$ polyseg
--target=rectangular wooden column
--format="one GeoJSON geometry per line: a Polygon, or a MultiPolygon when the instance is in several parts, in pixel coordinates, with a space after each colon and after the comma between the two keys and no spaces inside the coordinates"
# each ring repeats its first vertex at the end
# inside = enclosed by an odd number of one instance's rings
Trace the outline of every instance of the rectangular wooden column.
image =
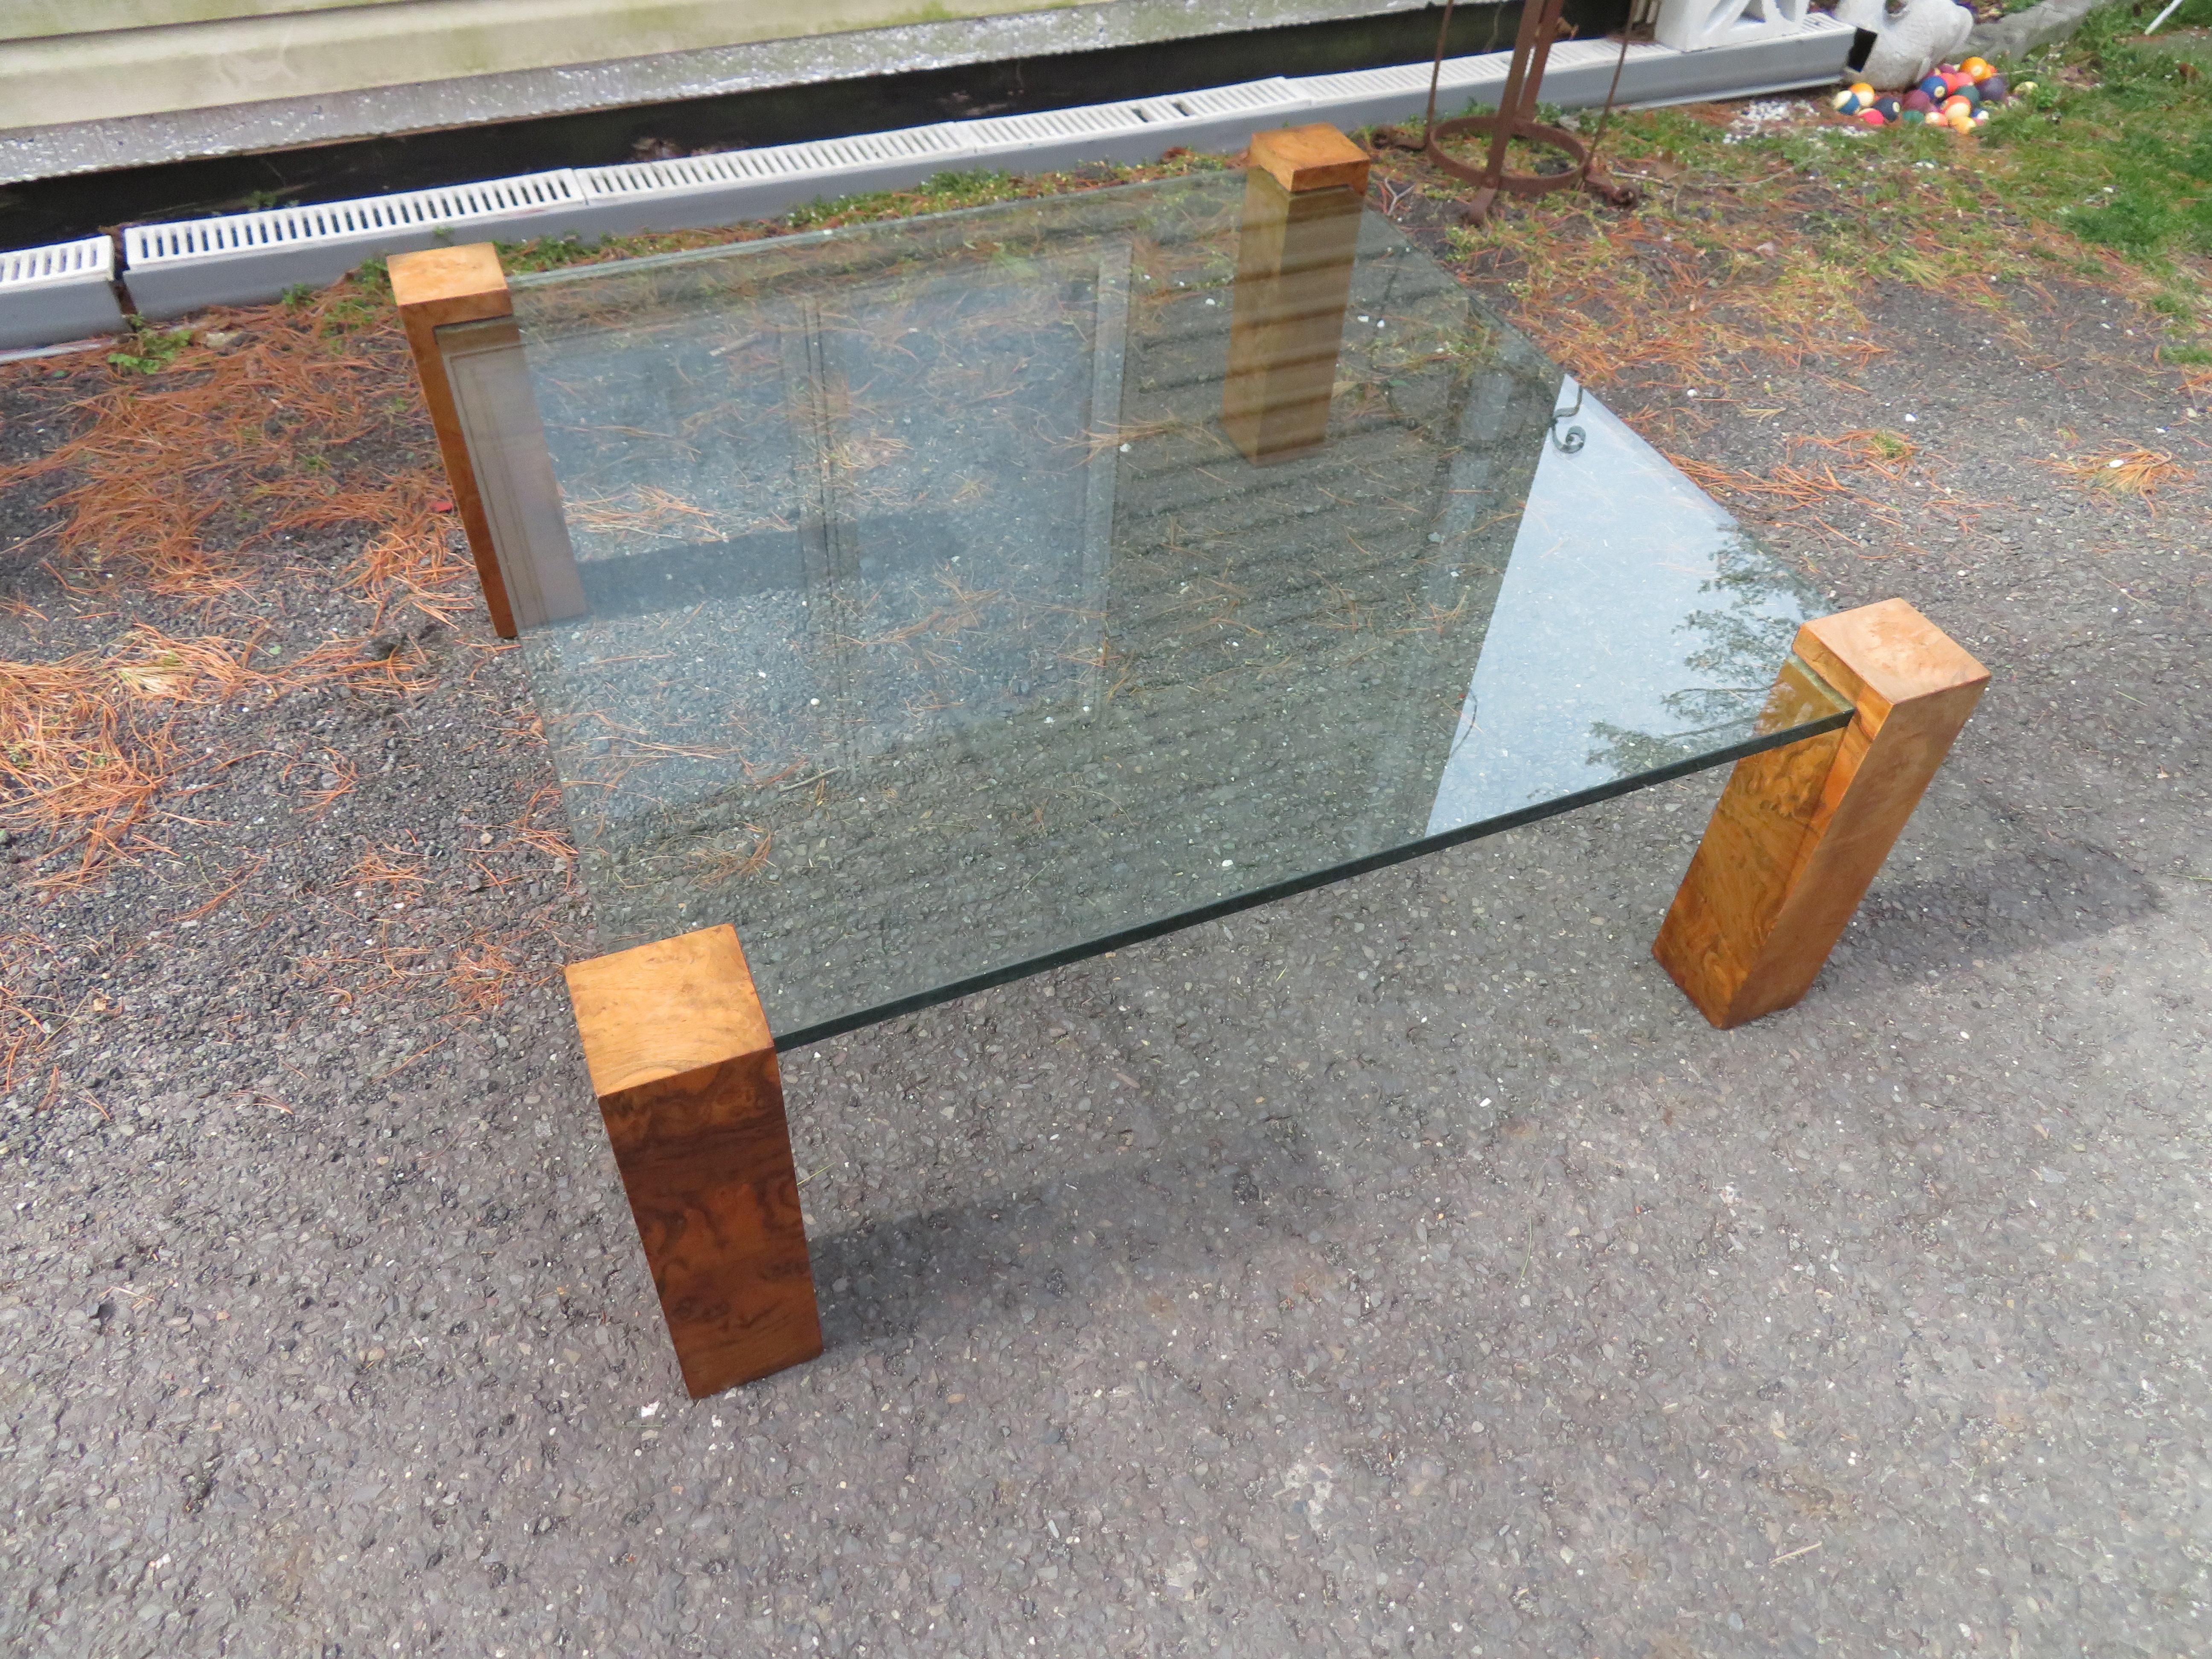
{"type": "Polygon", "coordinates": [[[1712,1024],[1731,1028],[1794,1004],[1808,990],[1982,693],[1989,671],[1908,604],[1894,599],[1804,623],[1795,641],[1796,655],[1856,708],[1853,722],[1841,732],[1746,758],[1737,764],[1653,947],[1657,958],[1712,1024]]]}
{"type": "Polygon", "coordinates": [[[590,1073],[689,1393],[701,1398],[817,1357],[823,1346],[775,1047],[734,929],[724,925],[571,965],[566,973],[590,1073]]]}
{"type": "Polygon", "coordinates": [[[1231,346],[1223,394],[1224,428],[1248,459],[1261,463],[1307,451],[1325,441],[1370,162],[1369,155],[1334,128],[1318,124],[1259,133],[1252,139],[1232,307],[1231,346]]]}
{"type": "Polygon", "coordinates": [[[389,264],[394,294],[459,512],[497,634],[514,638],[522,628],[582,614],[586,609],[540,419],[529,386],[507,286],[493,245],[486,243],[394,255],[389,264]]]}

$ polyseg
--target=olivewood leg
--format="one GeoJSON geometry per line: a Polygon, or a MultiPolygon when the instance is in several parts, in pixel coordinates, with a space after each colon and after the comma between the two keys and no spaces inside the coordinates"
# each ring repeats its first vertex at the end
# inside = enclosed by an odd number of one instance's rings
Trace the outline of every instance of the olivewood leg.
{"type": "Polygon", "coordinates": [[[1730,1029],[1796,1003],[1810,987],[1986,685],[1989,671],[1905,602],[1896,599],[1803,624],[1795,652],[1857,710],[1844,730],[1739,761],[1655,943],[1653,953],[1713,1025],[1730,1029]]]}
{"type": "Polygon", "coordinates": [[[1230,354],[1223,394],[1224,428],[1249,460],[1265,462],[1306,451],[1324,442],[1370,158],[1335,128],[1318,124],[1259,133],[1252,140],[1233,301],[1230,354]]]}
{"type": "Polygon", "coordinates": [[[735,930],[725,925],[574,964],[566,974],[590,1073],[689,1393],[701,1398],[818,1356],[823,1346],[775,1052],[735,930]]]}
{"type": "Polygon", "coordinates": [[[389,265],[393,290],[447,476],[496,633],[512,639],[523,628],[583,614],[586,608],[541,421],[529,385],[507,286],[493,244],[485,243],[395,255],[389,265]]]}

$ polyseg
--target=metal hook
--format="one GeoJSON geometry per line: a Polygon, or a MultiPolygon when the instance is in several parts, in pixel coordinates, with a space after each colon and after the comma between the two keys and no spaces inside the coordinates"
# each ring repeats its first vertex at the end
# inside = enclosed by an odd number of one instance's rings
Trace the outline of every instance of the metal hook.
{"type": "Polygon", "coordinates": [[[1554,410],[1551,422],[1550,431],[1553,441],[1562,453],[1571,454],[1579,453],[1586,443],[1587,434],[1582,427],[1570,427],[1563,434],[1559,428],[1559,421],[1571,419],[1581,412],[1583,397],[1583,389],[1578,380],[1576,384],[1576,397],[1571,407],[1554,410]]]}

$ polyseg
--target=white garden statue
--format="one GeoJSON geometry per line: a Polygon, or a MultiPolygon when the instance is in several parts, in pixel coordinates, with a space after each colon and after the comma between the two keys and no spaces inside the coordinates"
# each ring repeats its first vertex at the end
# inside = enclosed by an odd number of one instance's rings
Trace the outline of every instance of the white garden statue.
{"type": "Polygon", "coordinates": [[[1972,12],[1950,0],[1838,0],[1832,12],[1838,21],[1878,37],[1857,77],[1881,91],[1908,90],[1929,74],[1938,64],[1956,61],[1975,22],[1972,12]]]}

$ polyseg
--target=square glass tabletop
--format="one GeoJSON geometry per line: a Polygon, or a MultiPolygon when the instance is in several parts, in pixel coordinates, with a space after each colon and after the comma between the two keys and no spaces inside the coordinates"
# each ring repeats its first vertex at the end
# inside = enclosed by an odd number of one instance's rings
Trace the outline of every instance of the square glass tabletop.
{"type": "Polygon", "coordinates": [[[790,1047],[1063,962],[1843,725],[1850,708],[1788,654],[1815,597],[1669,464],[1350,191],[1318,243],[1251,222],[1246,175],[1231,172],[512,279],[513,319],[440,331],[605,949],[733,923],[779,1046],[790,1047]]]}

